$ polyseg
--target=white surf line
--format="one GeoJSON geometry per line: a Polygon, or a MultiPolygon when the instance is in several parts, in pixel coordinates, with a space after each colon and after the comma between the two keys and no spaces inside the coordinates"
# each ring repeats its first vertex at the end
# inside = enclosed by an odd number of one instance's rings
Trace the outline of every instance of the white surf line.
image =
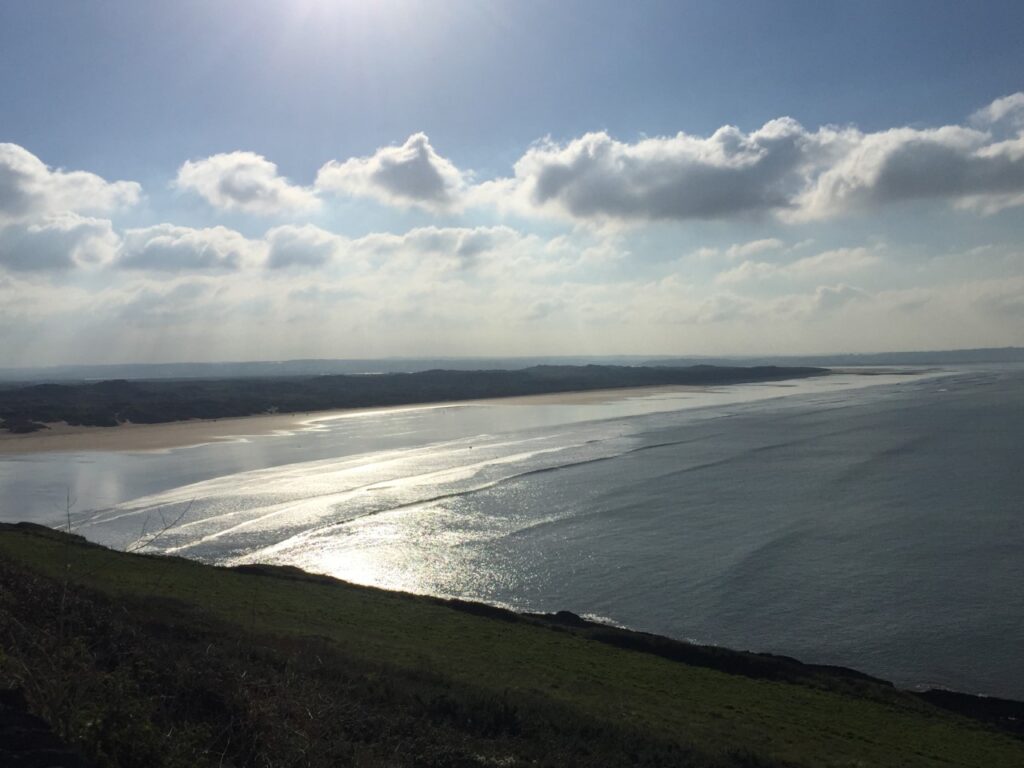
{"type": "MultiPolygon", "coordinates": [[[[471,495],[517,481],[521,478],[541,473],[612,459],[630,452],[626,452],[603,457],[593,457],[546,468],[537,468],[495,479],[475,486],[437,495],[426,499],[419,499],[371,511],[342,520],[329,522],[319,526],[303,530],[278,542],[242,555],[227,559],[224,563],[256,562],[256,558],[266,555],[274,555],[284,550],[297,546],[303,541],[326,536],[333,530],[367,523],[372,518],[378,518],[392,513],[405,512],[419,508],[428,508],[442,501],[471,495]]],[[[563,519],[556,515],[549,515],[536,523],[548,524],[563,519]]],[[[504,536],[517,531],[513,530],[494,535],[495,537],[504,536]]],[[[525,530],[531,526],[521,526],[525,530]]]]}
{"type": "Polygon", "coordinates": [[[349,457],[318,459],[312,461],[266,467],[215,477],[123,502],[108,509],[95,512],[88,520],[89,524],[102,525],[169,505],[188,502],[199,495],[207,495],[219,485],[237,485],[242,477],[257,482],[265,477],[271,477],[277,482],[286,482],[307,477],[310,472],[325,466],[335,467],[337,472],[402,460],[418,452],[431,451],[466,441],[465,437],[414,448],[395,449],[379,452],[366,452],[349,457]],[[366,458],[377,457],[376,461],[367,463],[366,458]]]}
{"type": "MultiPolygon", "coordinates": [[[[450,478],[449,482],[472,477],[484,468],[520,462],[541,455],[582,447],[582,443],[499,457],[457,467],[380,481],[341,492],[310,497],[291,501],[271,507],[271,511],[216,532],[209,534],[189,543],[159,550],[169,554],[200,546],[281,515],[293,509],[300,509],[314,501],[333,506],[340,502],[377,490],[393,488],[397,485],[415,487],[429,484],[431,479],[450,478]]],[[[332,524],[344,524],[363,517],[424,502],[429,502],[482,490],[506,479],[499,478],[493,481],[465,491],[455,491],[424,500],[418,500],[367,512],[332,524]]],[[[218,516],[193,522],[179,528],[207,524],[222,518],[218,516]]],[[[229,515],[244,514],[244,510],[229,515]]]]}

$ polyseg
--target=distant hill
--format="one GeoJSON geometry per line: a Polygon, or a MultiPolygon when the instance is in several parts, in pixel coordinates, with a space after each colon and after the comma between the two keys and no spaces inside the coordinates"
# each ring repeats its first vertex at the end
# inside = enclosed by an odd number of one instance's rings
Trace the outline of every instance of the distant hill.
{"type": "Polygon", "coordinates": [[[341,359],[309,359],[278,361],[88,365],[22,368],[0,368],[0,382],[44,382],[158,379],[202,379],[362,374],[407,373],[430,370],[516,370],[542,365],[641,365],[646,356],[560,356],[556,357],[488,357],[341,359]]]}
{"type": "Polygon", "coordinates": [[[113,380],[94,383],[48,383],[8,387],[0,391],[0,428],[15,432],[32,432],[54,422],[91,426],[115,426],[121,423],[159,423],[182,420],[234,417],[266,413],[294,413],[343,408],[391,406],[627,387],[670,385],[712,385],[787,379],[826,374],[827,370],[810,367],[736,367],[700,366],[687,367],[585,366],[539,366],[518,370],[434,370],[411,373],[212,379],[113,380]]]}
{"type": "Polygon", "coordinates": [[[723,358],[713,357],[666,357],[648,358],[638,364],[646,366],[684,367],[699,364],[739,365],[744,366],[770,365],[789,366],[793,365],[835,367],[909,365],[954,365],[1000,363],[1024,363],[1024,348],[1012,347],[937,351],[912,351],[854,354],[830,354],[795,356],[760,356],[723,358]]]}
{"type": "Polygon", "coordinates": [[[661,356],[627,355],[593,356],[468,357],[347,359],[306,359],[279,361],[199,362],[99,365],[80,365],[16,368],[0,368],[0,382],[49,382],[158,379],[205,379],[398,373],[408,373],[438,369],[453,370],[519,370],[542,365],[669,366],[688,366],[706,364],[725,366],[847,366],[870,365],[929,365],[1016,362],[1024,362],[1024,348],[1006,347],[940,351],[916,351],[852,354],[729,356],[661,356]]]}

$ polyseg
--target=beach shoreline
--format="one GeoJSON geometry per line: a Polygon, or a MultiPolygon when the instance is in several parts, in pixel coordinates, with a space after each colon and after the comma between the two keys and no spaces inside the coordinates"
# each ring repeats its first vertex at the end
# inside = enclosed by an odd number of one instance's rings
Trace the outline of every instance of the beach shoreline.
{"type": "Polygon", "coordinates": [[[254,437],[317,431],[324,422],[372,414],[455,407],[502,405],[590,405],[639,397],[706,392],[714,387],[678,385],[652,386],[573,391],[494,398],[458,400],[386,406],[376,406],[291,413],[258,414],[238,417],[165,422],[152,424],[122,424],[114,427],[72,426],[62,422],[47,424],[47,429],[25,434],[0,432],[0,456],[58,452],[94,452],[111,451],[134,452],[162,451],[220,442],[227,443],[254,437]]]}

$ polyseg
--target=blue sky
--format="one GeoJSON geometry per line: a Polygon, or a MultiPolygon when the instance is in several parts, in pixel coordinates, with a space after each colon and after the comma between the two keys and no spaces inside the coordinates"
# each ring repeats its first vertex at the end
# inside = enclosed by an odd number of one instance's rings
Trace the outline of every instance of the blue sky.
{"type": "Polygon", "coordinates": [[[0,4],[0,204],[0,337],[10,364],[437,354],[716,353],[843,351],[1024,344],[1024,47],[1021,3],[900,2],[484,2],[392,0],[283,0],[67,3],[38,0],[0,4]]]}

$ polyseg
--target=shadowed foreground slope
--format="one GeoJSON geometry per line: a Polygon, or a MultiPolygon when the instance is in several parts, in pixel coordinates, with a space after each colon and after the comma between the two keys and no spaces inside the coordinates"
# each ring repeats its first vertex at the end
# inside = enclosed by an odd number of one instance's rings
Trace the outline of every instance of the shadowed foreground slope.
{"type": "Polygon", "coordinates": [[[572,620],[519,616],[490,608],[368,589],[281,568],[219,569],[180,559],[118,553],[36,526],[0,526],[0,686],[24,688],[30,707],[90,760],[101,765],[620,766],[1005,766],[1024,765],[1024,740],[953,714],[868,678],[749,655],[717,661],[703,651],[677,652],[634,634],[633,642],[572,620]]]}

